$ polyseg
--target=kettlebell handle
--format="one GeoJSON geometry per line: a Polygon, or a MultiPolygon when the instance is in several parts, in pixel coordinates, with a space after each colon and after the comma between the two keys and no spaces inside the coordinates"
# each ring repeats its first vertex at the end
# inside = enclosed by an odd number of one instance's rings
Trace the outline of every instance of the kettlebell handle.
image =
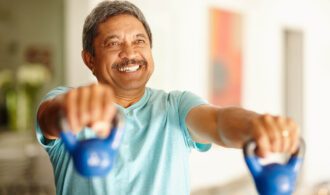
{"type": "MultiPolygon", "coordinates": [[[[122,135],[123,131],[118,131],[118,128],[121,128],[123,125],[123,120],[121,114],[117,112],[112,122],[112,127],[111,131],[107,137],[102,139],[103,138],[97,138],[107,143],[109,143],[110,147],[114,149],[118,147],[120,143],[120,139],[119,139],[122,135]]],[[[78,142],[76,135],[74,135],[70,130],[69,132],[69,127],[65,118],[61,116],[60,123],[61,129],[60,136],[64,144],[69,152],[72,152],[76,146],[78,142]]]]}
{"type": "MultiPolygon", "coordinates": [[[[255,152],[257,148],[256,142],[254,140],[250,140],[244,145],[243,149],[244,157],[248,167],[252,171],[254,175],[257,175],[262,172],[263,167],[261,165],[258,160],[259,158],[255,153],[255,152]]],[[[299,146],[295,153],[292,154],[287,163],[288,166],[291,166],[294,171],[298,171],[298,170],[300,166],[301,160],[304,156],[305,152],[305,143],[303,139],[299,137],[299,146]]]]}
{"type": "MultiPolygon", "coordinates": [[[[254,140],[250,140],[245,144],[243,148],[244,154],[244,156],[254,156],[256,155],[255,152],[257,148],[256,143],[254,140]]],[[[296,151],[291,155],[291,159],[293,157],[304,157],[305,151],[305,144],[304,139],[300,138],[299,139],[299,146],[296,151]]]]}

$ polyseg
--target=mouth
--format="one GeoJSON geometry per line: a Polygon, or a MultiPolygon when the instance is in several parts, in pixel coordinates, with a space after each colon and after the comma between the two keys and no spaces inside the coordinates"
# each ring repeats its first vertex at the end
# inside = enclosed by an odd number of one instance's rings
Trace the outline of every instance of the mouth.
{"type": "Polygon", "coordinates": [[[135,72],[141,69],[142,66],[140,65],[135,65],[131,66],[122,66],[117,69],[120,73],[121,72],[130,73],[135,72]]]}
{"type": "Polygon", "coordinates": [[[111,67],[122,73],[133,73],[138,71],[142,69],[144,67],[142,66],[147,66],[147,64],[146,60],[142,59],[144,60],[128,59],[124,59],[122,62],[111,65],[113,66],[111,67]]]}

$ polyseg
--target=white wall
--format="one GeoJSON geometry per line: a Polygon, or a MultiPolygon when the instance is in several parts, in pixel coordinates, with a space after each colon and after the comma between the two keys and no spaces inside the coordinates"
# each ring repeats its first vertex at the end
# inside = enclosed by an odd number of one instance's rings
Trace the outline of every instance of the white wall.
{"type": "Polygon", "coordinates": [[[84,21],[87,15],[92,7],[92,1],[86,0],[66,0],[65,3],[65,37],[66,65],[65,74],[66,80],[66,84],[73,87],[75,86],[84,85],[91,82],[95,82],[95,80],[89,69],[85,66],[83,61],[81,57],[82,45],[82,33],[84,21]]]}
{"type": "MultiPolygon", "coordinates": [[[[309,185],[330,177],[330,153],[326,151],[330,146],[327,140],[330,135],[327,114],[329,108],[330,90],[326,85],[330,82],[330,57],[328,53],[330,49],[330,2],[323,0],[306,1],[290,0],[269,1],[255,0],[246,1],[218,0],[179,0],[160,1],[146,0],[133,0],[141,8],[150,24],[154,37],[154,45],[153,52],[156,64],[156,70],[148,86],[170,90],[175,89],[190,90],[207,99],[208,79],[208,7],[213,6],[234,11],[242,14],[244,22],[243,75],[243,106],[260,112],[267,112],[281,115],[284,111],[283,106],[282,70],[283,56],[282,30],[286,27],[304,30],[305,40],[304,91],[304,135],[307,145],[305,169],[305,182],[309,185]]],[[[240,150],[221,149],[215,146],[211,151],[201,154],[194,151],[191,156],[191,177],[193,189],[214,184],[224,183],[241,175],[247,173],[240,150]]],[[[84,70],[80,57],[81,43],[81,33],[83,16],[89,6],[94,5],[96,1],[88,1],[70,0],[68,4],[68,52],[68,80],[70,85],[92,80],[90,74],[84,70]],[[82,71],[81,75],[76,73],[82,71]]]]}

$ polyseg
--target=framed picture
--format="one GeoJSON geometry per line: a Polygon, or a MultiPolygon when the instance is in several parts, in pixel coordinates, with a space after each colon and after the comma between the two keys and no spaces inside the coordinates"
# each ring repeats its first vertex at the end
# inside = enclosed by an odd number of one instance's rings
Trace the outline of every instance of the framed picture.
{"type": "Polygon", "coordinates": [[[209,10],[210,18],[210,67],[210,81],[209,99],[212,104],[224,106],[229,105],[241,105],[242,71],[242,18],[240,14],[216,8],[212,8],[209,10]]]}
{"type": "Polygon", "coordinates": [[[27,63],[34,63],[41,64],[48,68],[48,70],[52,72],[54,67],[53,66],[52,62],[53,60],[53,53],[51,47],[47,45],[40,45],[34,44],[36,45],[30,45],[25,48],[25,56],[24,61],[27,63]]]}

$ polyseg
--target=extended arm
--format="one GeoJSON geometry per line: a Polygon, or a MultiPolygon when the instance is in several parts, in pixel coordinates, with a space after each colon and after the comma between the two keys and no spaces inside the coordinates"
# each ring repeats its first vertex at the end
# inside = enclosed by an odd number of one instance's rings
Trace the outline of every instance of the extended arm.
{"type": "Polygon", "coordinates": [[[225,147],[240,148],[249,140],[253,139],[257,142],[258,150],[258,154],[265,157],[268,152],[287,152],[291,153],[295,151],[298,143],[299,131],[298,127],[295,122],[288,118],[266,114],[261,114],[238,107],[229,107],[221,108],[209,105],[202,105],[192,109],[188,114],[186,121],[187,125],[192,136],[195,141],[203,143],[214,143],[225,147]]]}

